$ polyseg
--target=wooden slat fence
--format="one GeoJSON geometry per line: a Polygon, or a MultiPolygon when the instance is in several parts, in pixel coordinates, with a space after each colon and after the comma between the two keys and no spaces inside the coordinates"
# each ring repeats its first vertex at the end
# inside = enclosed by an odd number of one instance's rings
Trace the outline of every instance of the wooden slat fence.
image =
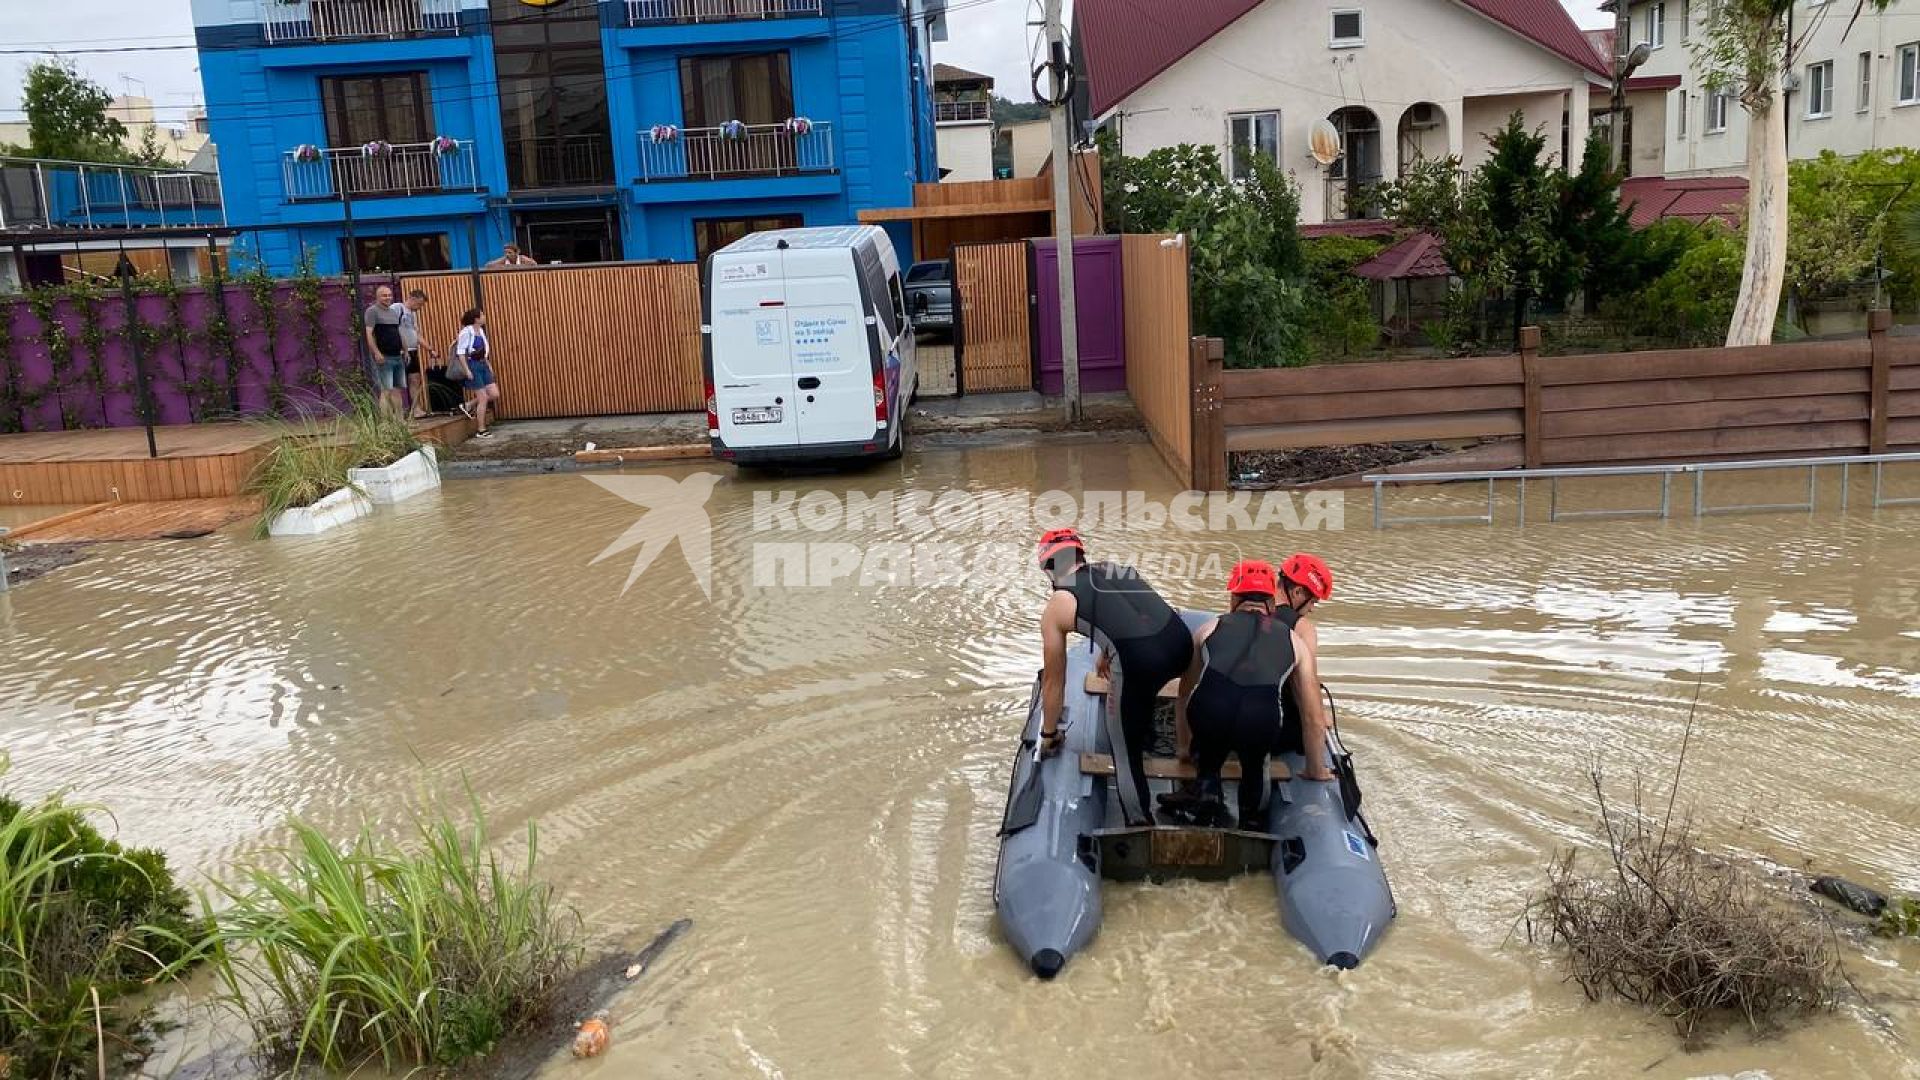
{"type": "Polygon", "coordinates": [[[960,392],[975,393],[1030,390],[1033,386],[1032,319],[1029,245],[1023,241],[963,246],[954,249],[954,269],[960,324],[957,336],[960,392]]]}
{"type": "Polygon", "coordinates": [[[1183,483],[1191,483],[1195,459],[1193,413],[1194,372],[1191,355],[1187,252],[1185,246],[1162,247],[1159,235],[1130,235],[1122,238],[1122,255],[1127,390],[1163,460],[1183,483]]]}
{"type": "MultiPolygon", "coordinates": [[[[693,264],[612,264],[591,266],[483,271],[480,282],[495,373],[501,386],[500,414],[503,419],[606,415],[700,410],[704,404],[701,356],[699,268],[693,264]]],[[[464,272],[406,276],[401,290],[420,289],[430,297],[422,319],[423,338],[444,354],[455,340],[461,315],[473,304],[473,275],[464,272]]]]}
{"type": "Polygon", "coordinates": [[[1527,466],[1583,465],[1800,454],[1871,452],[1920,448],[1920,339],[1891,337],[1887,312],[1875,312],[1867,338],[1734,349],[1708,349],[1554,357],[1539,356],[1537,330],[1524,331],[1521,354],[1468,359],[1394,362],[1224,373],[1222,423],[1226,450],[1263,450],[1366,443],[1520,436],[1527,466]]]}

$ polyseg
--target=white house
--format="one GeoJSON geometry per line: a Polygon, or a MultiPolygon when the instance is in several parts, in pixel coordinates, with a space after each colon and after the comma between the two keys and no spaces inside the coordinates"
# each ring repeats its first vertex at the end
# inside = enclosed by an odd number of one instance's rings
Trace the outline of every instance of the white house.
{"type": "Polygon", "coordinates": [[[934,64],[935,111],[937,154],[942,180],[950,182],[993,180],[995,134],[991,111],[991,96],[994,82],[991,77],[943,63],[934,64]]]}
{"type": "Polygon", "coordinates": [[[1185,142],[1215,145],[1232,174],[1244,175],[1251,150],[1268,152],[1300,183],[1303,223],[1369,215],[1376,210],[1354,195],[1370,182],[1395,177],[1413,160],[1456,154],[1470,167],[1485,159],[1485,138],[1517,110],[1548,134],[1548,152],[1564,163],[1569,144],[1577,158],[1589,127],[1593,87],[1606,85],[1609,66],[1556,0],[1185,0],[1177,5],[1135,0],[1078,0],[1076,65],[1087,81],[1091,114],[1118,130],[1123,151],[1134,155],[1185,142]],[[1309,154],[1310,133],[1320,120],[1330,120],[1339,133],[1343,155],[1330,166],[1319,165],[1309,154]]]}
{"type": "MultiPolygon", "coordinates": [[[[1920,146],[1920,21],[1913,10],[1897,4],[1885,13],[1863,12],[1853,25],[1853,4],[1829,2],[1796,4],[1792,12],[1793,37],[1801,42],[1785,97],[1788,154],[1793,158],[1812,157],[1827,149],[1848,156],[1875,149],[1920,146]]],[[[1688,46],[1702,33],[1709,0],[1641,0],[1630,5],[1633,41],[1651,46],[1651,57],[1636,75],[1668,78],[1678,83],[1667,92],[1663,119],[1666,174],[1673,176],[1745,174],[1747,117],[1736,98],[1708,90],[1699,65],[1688,46]]]]}

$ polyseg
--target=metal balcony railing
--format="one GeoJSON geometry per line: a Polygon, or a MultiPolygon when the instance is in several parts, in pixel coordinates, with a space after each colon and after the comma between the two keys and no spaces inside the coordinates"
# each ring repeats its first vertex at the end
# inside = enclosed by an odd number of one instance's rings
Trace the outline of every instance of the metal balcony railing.
{"type": "Polygon", "coordinates": [[[268,44],[402,38],[419,35],[459,33],[460,0],[256,0],[268,44]]]}
{"type": "Polygon", "coordinates": [[[343,197],[392,197],[480,189],[473,141],[456,139],[454,150],[443,152],[433,142],[394,144],[388,153],[368,155],[362,147],[320,149],[316,159],[300,160],[298,151],[286,151],[282,158],[286,199],[291,202],[337,199],[343,197]]]}
{"type": "Polygon", "coordinates": [[[1379,175],[1346,178],[1342,177],[1328,178],[1325,183],[1325,220],[1330,221],[1379,219],[1384,216],[1377,189],[1382,179],[1379,175]]]}
{"type": "Polygon", "coordinates": [[[611,184],[615,175],[609,139],[597,134],[536,136],[508,140],[505,150],[509,187],[515,191],[602,186],[611,184]]]}
{"type": "Polygon", "coordinates": [[[823,0],[627,0],[628,24],[634,26],[673,23],[696,23],[817,16],[823,15],[823,0]]]}
{"type": "Polygon", "coordinates": [[[735,138],[724,134],[724,128],[698,128],[681,131],[671,140],[655,141],[648,130],[640,133],[640,176],[645,181],[705,178],[763,177],[835,171],[831,123],[814,123],[806,134],[796,134],[785,124],[748,125],[735,138]]]}
{"type": "Polygon", "coordinates": [[[207,227],[225,224],[219,177],[215,174],[144,167],[0,157],[0,230],[49,229],[207,227]]]}
{"type": "Polygon", "coordinates": [[[986,121],[991,119],[991,103],[985,100],[963,100],[935,102],[935,122],[961,122],[986,121]]]}

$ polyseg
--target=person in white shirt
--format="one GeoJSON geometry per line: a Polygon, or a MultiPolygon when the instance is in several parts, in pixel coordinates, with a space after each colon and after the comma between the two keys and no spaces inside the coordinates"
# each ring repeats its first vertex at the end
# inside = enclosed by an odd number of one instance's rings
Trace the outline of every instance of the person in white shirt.
{"type": "MultiPolygon", "coordinates": [[[[429,401],[422,363],[422,341],[417,320],[418,313],[425,305],[428,299],[424,291],[415,288],[409,292],[402,305],[400,327],[406,358],[405,370],[411,401],[410,420],[427,419],[429,401]]],[[[438,351],[430,346],[425,349],[429,359],[439,361],[438,351]]]]}
{"type": "Polygon", "coordinates": [[[492,438],[488,425],[489,406],[499,398],[499,389],[490,364],[489,344],[485,330],[485,315],[481,309],[475,307],[462,316],[462,328],[455,343],[454,354],[461,362],[467,373],[464,385],[472,397],[461,409],[476,421],[476,438],[492,438]]]}

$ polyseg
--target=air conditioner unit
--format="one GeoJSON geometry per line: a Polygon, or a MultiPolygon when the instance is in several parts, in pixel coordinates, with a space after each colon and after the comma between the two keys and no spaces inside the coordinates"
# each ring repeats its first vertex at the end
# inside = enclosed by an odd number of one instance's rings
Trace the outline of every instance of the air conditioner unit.
{"type": "Polygon", "coordinates": [[[1409,114],[1409,127],[1416,129],[1427,129],[1439,126],[1441,119],[1435,106],[1430,102],[1419,102],[1411,106],[1409,114]]]}

